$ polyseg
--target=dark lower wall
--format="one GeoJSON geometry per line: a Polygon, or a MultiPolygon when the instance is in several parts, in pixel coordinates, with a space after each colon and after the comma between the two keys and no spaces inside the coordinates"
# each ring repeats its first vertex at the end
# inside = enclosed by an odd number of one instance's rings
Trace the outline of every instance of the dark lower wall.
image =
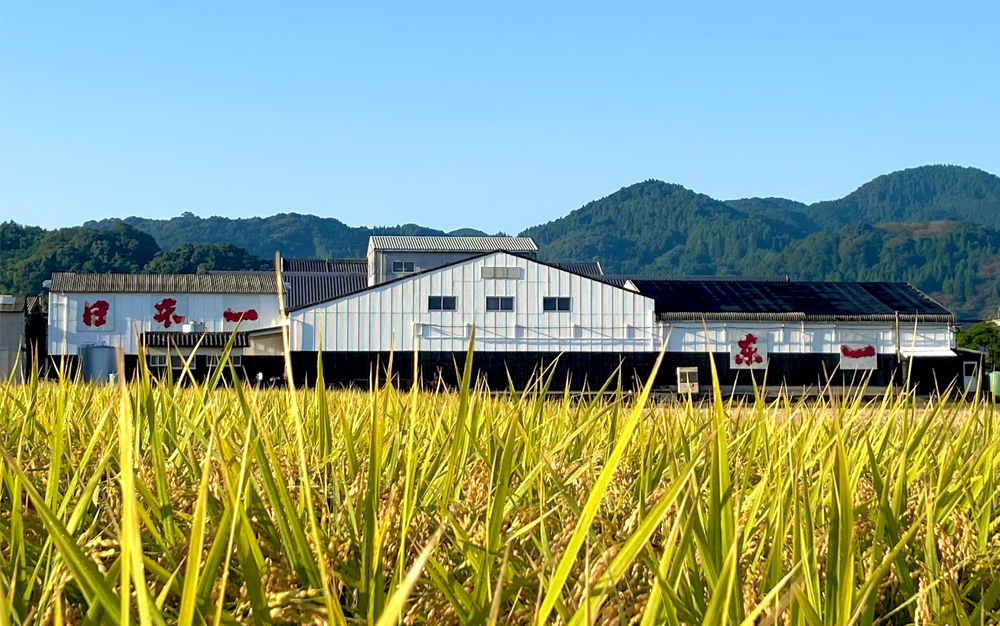
{"type": "MultiPolygon", "coordinates": [[[[480,352],[473,356],[474,379],[485,383],[493,390],[524,389],[534,382],[543,368],[552,376],[551,390],[598,390],[612,375],[616,377],[610,388],[616,388],[619,366],[623,390],[635,390],[649,379],[657,353],[502,353],[480,352]]],[[[728,354],[720,353],[714,355],[722,387],[758,385],[820,388],[830,381],[833,385],[856,386],[866,379],[870,386],[883,387],[903,382],[910,367],[908,361],[898,361],[895,356],[878,355],[878,369],[871,372],[838,371],[839,355],[795,354],[770,354],[768,370],[736,370],[728,368],[728,354]]],[[[393,383],[406,389],[413,384],[414,353],[323,352],[322,361],[325,381],[329,386],[368,388],[376,375],[380,381],[385,382],[391,358],[393,383]]],[[[954,383],[960,389],[963,357],[949,358],[918,358],[913,360],[910,380],[920,394],[942,392],[954,383]]],[[[422,387],[432,389],[439,385],[454,388],[458,386],[466,358],[466,353],[425,352],[419,354],[419,374],[422,387]]],[[[697,367],[703,392],[712,385],[708,353],[666,353],[654,386],[663,389],[676,385],[676,367],[697,367]]],[[[284,373],[283,357],[270,356],[244,357],[237,374],[244,380],[280,383],[284,373]]],[[[293,372],[297,385],[315,385],[318,373],[317,352],[292,353],[293,372]]],[[[211,371],[206,365],[205,356],[197,355],[193,372],[197,379],[206,379],[211,371]]],[[[138,358],[126,355],[125,374],[129,380],[137,374],[138,358]]],[[[75,373],[78,361],[76,357],[66,357],[70,374],[75,373]]],[[[165,370],[154,371],[165,376],[165,370]]]]}
{"type": "MultiPolygon", "coordinates": [[[[280,383],[284,374],[284,366],[283,357],[267,356],[243,356],[241,366],[236,368],[238,378],[253,382],[260,380],[263,384],[280,383]]],[[[75,377],[79,369],[79,356],[52,356],[49,360],[48,371],[42,372],[50,378],[56,377],[58,368],[64,367],[69,377],[75,377]]],[[[213,370],[207,366],[207,355],[195,355],[192,371],[194,378],[199,381],[207,379],[213,370]]],[[[139,361],[137,355],[124,355],[124,373],[128,381],[138,376],[139,361]]],[[[152,368],[151,373],[158,377],[167,377],[167,368],[152,368]]],[[[232,380],[228,365],[223,375],[223,380],[232,380]]],[[[181,370],[173,370],[172,374],[175,380],[180,378],[181,370]]]]}
{"type": "MultiPolygon", "coordinates": [[[[550,389],[597,390],[621,368],[622,387],[627,390],[638,388],[649,378],[658,355],[654,353],[500,353],[480,352],[473,356],[474,378],[485,382],[492,390],[507,390],[511,384],[517,389],[523,389],[533,382],[542,368],[554,377],[550,389]]],[[[758,384],[773,386],[824,386],[828,381],[835,385],[857,386],[867,379],[868,385],[881,387],[902,383],[907,374],[908,361],[900,361],[894,356],[879,355],[877,369],[871,372],[838,370],[839,356],[820,354],[771,354],[767,370],[737,370],[728,368],[729,354],[719,353],[714,356],[722,387],[758,384]]],[[[391,358],[393,382],[398,386],[407,387],[413,384],[414,353],[380,353],[324,352],[322,360],[325,381],[331,386],[354,386],[366,389],[377,374],[381,382],[386,378],[391,358]]],[[[920,358],[914,360],[910,380],[920,394],[943,391],[954,382],[961,386],[961,358],[920,358]]],[[[419,354],[419,376],[423,387],[430,388],[440,384],[450,387],[458,386],[466,357],[465,353],[426,352],[419,354]]],[[[654,386],[664,388],[676,385],[676,367],[698,367],[700,384],[706,389],[712,384],[708,353],[666,353],[654,386]]],[[[297,384],[313,385],[317,379],[317,353],[292,354],[293,368],[297,384]]]]}

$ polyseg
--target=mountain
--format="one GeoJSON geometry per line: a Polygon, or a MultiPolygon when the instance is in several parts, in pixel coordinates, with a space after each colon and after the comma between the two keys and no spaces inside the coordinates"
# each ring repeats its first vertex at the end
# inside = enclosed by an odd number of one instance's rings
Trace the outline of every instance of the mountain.
{"type": "Polygon", "coordinates": [[[914,285],[964,317],[993,317],[1000,302],[1000,232],[978,224],[945,220],[944,221],[848,225],[838,230],[821,230],[791,244],[779,252],[769,254],[744,266],[743,273],[750,275],[786,275],[798,280],[845,280],[907,282],[914,285]]]}
{"type": "Polygon", "coordinates": [[[153,237],[119,221],[102,230],[80,227],[48,231],[35,227],[25,227],[9,222],[0,224],[0,292],[21,295],[33,295],[41,292],[43,282],[56,272],[136,273],[145,272],[179,272],[198,273],[213,270],[255,270],[273,267],[273,262],[266,261],[230,244],[182,244],[169,250],[162,250],[153,237]]]}
{"type": "Polygon", "coordinates": [[[523,231],[537,240],[542,259],[568,261],[601,260],[608,272],[676,274],[786,275],[798,280],[862,280],[911,282],[964,316],[992,316],[1000,300],[1000,178],[981,170],[952,166],[928,166],[882,175],[840,200],[809,205],[782,198],[748,198],[721,202],[678,186],[652,180],[626,187],[604,198],[589,203],[562,218],[523,231]]]}
{"type": "Polygon", "coordinates": [[[288,257],[307,258],[357,258],[366,255],[369,237],[374,234],[389,235],[445,235],[445,232],[412,224],[392,227],[350,227],[337,219],[290,213],[279,214],[264,218],[231,219],[217,216],[202,218],[188,212],[167,221],[134,217],[87,222],[85,227],[103,230],[118,222],[123,222],[136,229],[153,236],[162,248],[167,249],[185,243],[230,243],[260,257],[272,259],[276,250],[288,257]]]}
{"type": "MultiPolygon", "coordinates": [[[[649,180],[626,187],[548,223],[528,228],[520,234],[536,238],[543,261],[600,261],[608,273],[784,275],[803,280],[878,280],[911,282],[964,316],[992,316],[1000,300],[1000,177],[974,168],[937,165],[898,171],[875,178],[843,198],[809,205],[785,198],[748,198],[720,201],[675,184],[649,180]]],[[[447,233],[413,224],[391,227],[351,227],[337,219],[290,213],[252,219],[202,218],[188,213],[165,221],[133,217],[89,222],[82,227],[51,231],[0,223],[0,290],[35,294],[43,276],[54,271],[206,271],[210,269],[250,269],[267,265],[276,250],[290,257],[363,257],[372,234],[483,236],[484,232],[468,227],[447,233]]]]}
{"type": "Polygon", "coordinates": [[[794,240],[800,239],[812,232],[785,214],[743,210],[678,185],[651,180],[624,188],[609,196],[592,202],[560,219],[525,230],[520,235],[534,237],[540,248],[540,257],[545,260],[578,261],[600,260],[606,271],[613,273],[732,273],[738,270],[744,257],[782,249],[794,240]]]}
{"type": "Polygon", "coordinates": [[[837,227],[855,223],[907,222],[915,221],[922,222],[949,219],[972,222],[1000,230],[1000,177],[975,168],[946,165],[934,165],[903,170],[877,177],[841,199],[816,203],[805,208],[801,211],[823,227],[837,227]]]}

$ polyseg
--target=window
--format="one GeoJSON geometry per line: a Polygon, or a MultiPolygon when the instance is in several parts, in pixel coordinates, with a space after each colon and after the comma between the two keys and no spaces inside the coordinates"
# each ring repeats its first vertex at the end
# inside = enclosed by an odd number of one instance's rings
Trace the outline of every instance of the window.
{"type": "Polygon", "coordinates": [[[414,263],[412,262],[394,261],[392,264],[392,269],[393,273],[407,273],[414,272],[415,268],[414,263]]]}
{"type": "Polygon", "coordinates": [[[516,279],[520,277],[520,269],[514,265],[510,267],[482,267],[482,279],[516,279]]]}
{"type": "Polygon", "coordinates": [[[148,357],[148,363],[150,367],[166,367],[167,362],[167,358],[165,354],[149,354],[148,357]]]}
{"type": "Polygon", "coordinates": [[[486,311],[514,311],[514,297],[486,297],[486,311]]]}
{"type": "MultiPolygon", "coordinates": [[[[213,368],[220,366],[221,355],[206,355],[206,367],[213,368]]],[[[230,354],[229,360],[235,368],[241,367],[241,355],[230,354]]]]}
{"type": "Polygon", "coordinates": [[[441,310],[452,311],[456,310],[457,298],[453,296],[430,296],[428,299],[428,310],[434,311],[441,310]]]}
{"type": "MultiPolygon", "coordinates": [[[[171,365],[172,369],[179,370],[183,370],[185,363],[185,358],[181,356],[177,355],[173,355],[170,357],[171,361],[171,365]]],[[[192,365],[193,368],[193,362],[192,365]]]]}
{"type": "Polygon", "coordinates": [[[567,297],[545,297],[543,300],[543,311],[571,311],[571,298],[567,297]]]}

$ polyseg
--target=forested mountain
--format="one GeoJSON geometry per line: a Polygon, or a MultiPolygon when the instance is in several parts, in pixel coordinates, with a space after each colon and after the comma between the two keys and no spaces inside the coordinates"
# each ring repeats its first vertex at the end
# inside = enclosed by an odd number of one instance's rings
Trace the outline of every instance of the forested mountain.
{"type": "Polygon", "coordinates": [[[163,252],[154,238],[122,222],[111,224],[107,230],[78,227],[48,231],[35,227],[24,227],[8,222],[0,224],[0,292],[27,295],[41,293],[43,281],[49,279],[54,272],[121,272],[128,273],[151,272],[206,272],[210,270],[255,270],[273,267],[273,261],[268,262],[230,244],[185,244],[163,252]]]}
{"type": "Polygon", "coordinates": [[[752,198],[719,202],[676,185],[651,180],[636,184],[588,204],[562,218],[522,232],[539,242],[542,259],[573,261],[600,260],[607,271],[620,273],[782,275],[801,280],[874,280],[911,282],[965,316],[993,315],[1000,300],[1000,178],[980,170],[951,166],[927,166],[880,176],[842,199],[809,205],[781,198],[752,198]]]}
{"type": "Polygon", "coordinates": [[[603,199],[592,202],[562,218],[524,231],[521,235],[536,238],[542,259],[566,261],[600,260],[606,271],[617,273],[696,273],[705,274],[738,272],[746,257],[780,249],[812,232],[803,228],[798,219],[777,211],[745,211],[677,185],[651,180],[625,188],[603,199]]]}
{"type": "Polygon", "coordinates": [[[977,224],[949,221],[849,225],[839,230],[822,230],[791,244],[782,251],[766,255],[757,260],[749,259],[741,273],[748,275],[786,275],[799,280],[844,280],[909,282],[965,317],[995,316],[1000,299],[1000,232],[977,224]]]}
{"type": "Polygon", "coordinates": [[[816,203],[805,208],[803,212],[822,226],[833,227],[862,222],[867,223],[925,221],[948,219],[972,222],[1000,230],[1000,177],[974,168],[938,165],[908,169],[877,177],[842,199],[816,203]]]}
{"type": "MultiPolygon", "coordinates": [[[[954,166],[926,166],[879,176],[843,198],[809,205],[782,198],[747,198],[722,202],[677,185],[651,180],[632,185],[586,205],[557,220],[527,229],[521,234],[536,238],[542,259],[557,261],[600,261],[608,273],[783,275],[805,280],[882,280],[911,282],[966,317],[993,315],[1000,299],[1000,178],[981,170],[954,166]]],[[[351,227],[336,219],[289,213],[263,218],[233,219],[218,217],[201,218],[187,213],[167,221],[135,217],[88,222],[85,227],[49,231],[12,224],[0,224],[0,290],[34,294],[51,271],[199,271],[267,267],[276,249],[290,257],[363,257],[371,234],[444,235],[484,235],[474,228],[445,232],[412,224],[385,228],[351,227]]]]}
{"type": "MultiPolygon", "coordinates": [[[[337,219],[290,213],[261,218],[232,219],[221,217],[200,218],[188,212],[169,220],[159,220],[131,217],[122,220],[108,219],[97,222],[87,222],[83,226],[103,230],[121,221],[154,237],[160,246],[166,249],[185,243],[229,243],[264,258],[272,258],[276,250],[288,257],[303,258],[359,258],[366,254],[369,237],[374,234],[387,235],[445,235],[450,233],[413,224],[390,227],[350,227],[337,219]]],[[[472,229],[463,229],[456,234],[483,233],[472,229]]]]}

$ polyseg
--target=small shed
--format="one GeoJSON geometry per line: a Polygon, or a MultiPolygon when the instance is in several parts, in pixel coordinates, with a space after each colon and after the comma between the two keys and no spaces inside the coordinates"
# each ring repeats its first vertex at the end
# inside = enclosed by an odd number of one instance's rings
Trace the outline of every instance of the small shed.
{"type": "Polygon", "coordinates": [[[24,372],[25,317],[26,301],[24,297],[9,295],[0,295],[0,380],[5,382],[12,379],[18,382],[22,380],[24,372]]]}

